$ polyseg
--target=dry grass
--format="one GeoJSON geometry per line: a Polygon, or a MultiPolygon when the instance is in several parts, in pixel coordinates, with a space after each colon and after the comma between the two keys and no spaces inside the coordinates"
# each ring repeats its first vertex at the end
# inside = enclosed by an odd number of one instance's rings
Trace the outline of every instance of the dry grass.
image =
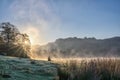
{"type": "Polygon", "coordinates": [[[80,61],[78,60],[71,60],[64,62],[66,63],[61,63],[59,67],[58,68],[58,72],[59,80],[120,80],[120,59],[110,58],[101,58],[103,59],[96,58],[98,59],[92,59],[90,60],[84,59],[80,61]]]}

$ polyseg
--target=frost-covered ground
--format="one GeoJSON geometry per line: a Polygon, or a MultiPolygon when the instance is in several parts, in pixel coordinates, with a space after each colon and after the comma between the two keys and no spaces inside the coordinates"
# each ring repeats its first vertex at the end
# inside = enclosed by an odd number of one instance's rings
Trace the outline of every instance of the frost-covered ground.
{"type": "Polygon", "coordinates": [[[10,57],[4,56],[0,56],[0,80],[55,80],[53,79],[57,76],[57,72],[56,65],[50,62],[46,61],[38,60],[40,61],[35,60],[35,61],[28,59],[24,58],[10,57]]]}

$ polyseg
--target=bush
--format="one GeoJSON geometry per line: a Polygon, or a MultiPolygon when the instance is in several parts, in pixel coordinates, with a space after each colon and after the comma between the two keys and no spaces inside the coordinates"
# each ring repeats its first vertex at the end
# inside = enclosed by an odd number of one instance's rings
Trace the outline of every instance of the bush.
{"type": "Polygon", "coordinates": [[[51,57],[49,55],[48,57],[48,61],[51,61],[51,57]]]}

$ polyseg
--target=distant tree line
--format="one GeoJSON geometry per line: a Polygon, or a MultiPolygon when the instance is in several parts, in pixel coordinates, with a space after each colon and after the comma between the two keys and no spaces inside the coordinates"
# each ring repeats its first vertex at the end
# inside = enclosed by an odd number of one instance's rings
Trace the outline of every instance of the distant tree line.
{"type": "Polygon", "coordinates": [[[26,34],[20,33],[20,32],[17,28],[17,27],[12,24],[11,24],[8,22],[3,22],[5,23],[0,23],[0,54],[5,55],[11,56],[24,57],[29,57],[29,56],[31,45],[29,38],[30,37],[26,34]]]}

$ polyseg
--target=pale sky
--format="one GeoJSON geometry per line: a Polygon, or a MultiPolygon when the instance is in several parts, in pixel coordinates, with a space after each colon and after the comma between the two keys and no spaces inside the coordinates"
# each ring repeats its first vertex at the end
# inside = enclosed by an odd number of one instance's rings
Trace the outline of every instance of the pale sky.
{"type": "Polygon", "coordinates": [[[9,22],[12,24],[13,24],[18,27],[21,32],[27,33],[30,37],[33,43],[38,44],[45,44],[49,42],[55,41],[55,39],[60,38],[73,37],[77,37],[82,38],[86,36],[87,37],[106,38],[117,36],[120,36],[120,0],[0,0],[0,23],[5,22],[9,22]]]}

